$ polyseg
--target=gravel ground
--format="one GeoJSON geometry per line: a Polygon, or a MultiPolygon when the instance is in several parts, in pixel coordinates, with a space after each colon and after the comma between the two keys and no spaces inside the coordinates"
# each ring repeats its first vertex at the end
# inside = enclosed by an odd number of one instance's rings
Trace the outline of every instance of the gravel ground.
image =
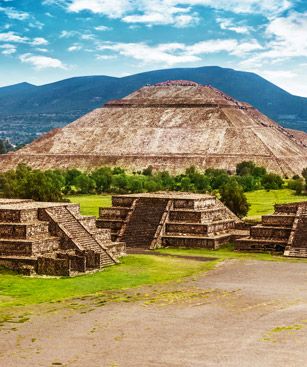
{"type": "Polygon", "coordinates": [[[57,304],[39,305],[31,309],[32,314],[30,320],[22,324],[5,324],[0,335],[0,366],[11,367],[43,366],[100,367],[191,367],[209,367],[213,366],[232,367],[284,367],[301,367],[307,365],[307,263],[298,263],[230,260],[225,262],[209,273],[178,283],[159,285],[86,298],[57,304]]]}

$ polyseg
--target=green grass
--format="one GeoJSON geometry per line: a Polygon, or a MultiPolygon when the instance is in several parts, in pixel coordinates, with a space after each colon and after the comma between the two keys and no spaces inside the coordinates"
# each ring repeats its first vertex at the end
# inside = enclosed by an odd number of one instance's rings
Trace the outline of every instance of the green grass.
{"type": "MultiPolygon", "coordinates": [[[[307,195],[295,195],[294,191],[287,189],[283,189],[279,190],[272,190],[270,191],[262,190],[246,193],[247,199],[251,206],[247,218],[250,219],[260,219],[261,215],[270,214],[274,212],[274,204],[279,203],[285,203],[301,201],[307,201],[307,195]]],[[[111,195],[73,195],[67,197],[74,203],[79,203],[81,208],[81,213],[84,215],[93,215],[98,216],[98,211],[99,207],[106,207],[111,206],[111,195]]]]}
{"type": "Polygon", "coordinates": [[[167,248],[156,250],[159,252],[174,255],[190,255],[208,257],[212,257],[216,258],[220,260],[232,259],[251,260],[272,261],[283,262],[307,262],[307,259],[293,259],[281,256],[272,255],[268,253],[258,253],[236,252],[234,250],[234,245],[228,245],[224,246],[217,250],[203,249],[183,249],[167,248]]]}
{"type": "Polygon", "coordinates": [[[136,255],[122,258],[120,265],[107,268],[103,271],[92,274],[80,276],[72,278],[57,278],[27,277],[19,275],[4,269],[0,269],[0,309],[11,310],[16,306],[24,306],[28,305],[61,300],[93,294],[97,294],[107,290],[116,290],[170,281],[179,280],[185,277],[204,271],[210,270],[215,266],[216,262],[200,262],[189,260],[185,260],[144,255],[136,255]]]}
{"type": "Polygon", "coordinates": [[[73,195],[66,197],[73,203],[75,203],[80,204],[81,212],[81,214],[85,215],[89,215],[98,216],[99,207],[108,207],[112,205],[111,202],[111,195],[73,195]]]}
{"type": "Polygon", "coordinates": [[[261,215],[270,214],[274,212],[274,204],[279,204],[293,202],[303,201],[307,201],[307,195],[295,195],[294,191],[287,189],[282,189],[280,190],[272,190],[270,191],[262,190],[246,193],[247,199],[251,206],[247,217],[250,219],[260,219],[261,215]]]}

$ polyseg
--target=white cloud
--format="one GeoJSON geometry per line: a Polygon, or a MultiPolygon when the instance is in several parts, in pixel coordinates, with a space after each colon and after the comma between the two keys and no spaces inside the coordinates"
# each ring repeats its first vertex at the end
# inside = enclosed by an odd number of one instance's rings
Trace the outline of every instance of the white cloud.
{"type": "Polygon", "coordinates": [[[243,65],[258,65],[258,66],[266,62],[274,63],[283,61],[283,60],[295,57],[307,57],[307,12],[303,13],[291,12],[288,16],[275,18],[271,21],[267,27],[266,31],[267,41],[265,49],[250,59],[245,61],[243,65]]]}
{"type": "Polygon", "coordinates": [[[150,46],[144,43],[109,43],[99,47],[100,50],[107,50],[112,51],[126,57],[130,57],[140,61],[145,64],[150,63],[154,64],[161,63],[168,65],[200,61],[201,59],[197,56],[185,54],[184,51],[185,46],[182,44],[163,44],[155,46],[150,46]]]}
{"type": "Polygon", "coordinates": [[[95,27],[95,30],[100,31],[109,31],[113,29],[111,27],[100,25],[102,26],[99,26],[95,27]]]}
{"type": "Polygon", "coordinates": [[[116,55],[96,55],[96,59],[99,60],[109,60],[116,59],[116,55]]]}
{"type": "Polygon", "coordinates": [[[37,46],[48,45],[49,43],[45,38],[39,37],[37,37],[33,39],[31,43],[33,46],[37,46]]]}
{"type": "Polygon", "coordinates": [[[29,14],[29,13],[17,10],[11,7],[0,7],[0,12],[2,12],[10,19],[16,20],[20,20],[22,21],[28,19],[30,15],[29,14]]]}
{"type": "Polygon", "coordinates": [[[262,47],[256,40],[241,43],[234,39],[223,40],[221,39],[216,39],[194,43],[196,44],[189,45],[182,43],[167,43],[151,46],[145,43],[116,43],[108,42],[101,44],[98,48],[99,51],[107,50],[123,56],[132,58],[139,61],[144,64],[162,64],[171,65],[201,61],[202,60],[201,55],[224,52],[237,56],[243,56],[262,47]]]}
{"type": "Polygon", "coordinates": [[[132,8],[132,1],[128,0],[118,0],[114,1],[106,0],[74,0],[68,5],[68,9],[73,12],[79,12],[84,10],[88,10],[94,13],[104,14],[111,18],[118,18],[120,17],[132,8]]]}
{"type": "Polygon", "coordinates": [[[54,68],[67,69],[67,67],[58,59],[50,57],[38,55],[34,55],[30,53],[27,53],[22,55],[18,58],[22,61],[20,62],[26,63],[31,65],[35,68],[39,70],[49,68],[54,68]]]}
{"type": "Polygon", "coordinates": [[[26,43],[30,40],[27,37],[21,36],[16,33],[12,31],[9,32],[1,33],[0,34],[0,42],[7,42],[22,43],[26,43]]]}
{"type": "Polygon", "coordinates": [[[67,49],[69,52],[73,52],[78,51],[82,49],[82,46],[78,44],[75,44],[71,46],[67,49]]]}
{"type": "Polygon", "coordinates": [[[251,27],[244,25],[237,24],[233,21],[235,20],[224,18],[217,18],[217,21],[220,26],[222,30],[227,30],[232,31],[239,34],[248,34],[252,28],[253,27],[251,27]]]}
{"type": "Polygon", "coordinates": [[[0,45],[0,49],[4,49],[3,50],[1,53],[4,55],[10,55],[16,53],[17,48],[16,47],[15,45],[7,44],[2,44],[4,45],[0,45]]]}
{"type": "MultiPolygon", "coordinates": [[[[237,13],[261,14],[270,19],[277,16],[292,7],[292,2],[289,0],[268,0],[264,1],[256,0],[164,0],[119,0],[115,1],[105,0],[71,0],[67,2],[67,9],[72,12],[90,11],[96,14],[101,14],[111,18],[121,19],[127,23],[137,23],[149,25],[173,25],[177,27],[183,27],[190,26],[198,22],[199,17],[195,10],[195,6],[200,6],[237,13]]],[[[230,25],[233,31],[239,33],[247,33],[248,29],[244,26],[234,26],[230,25]]]]}
{"type": "Polygon", "coordinates": [[[59,38],[60,37],[61,38],[70,38],[75,36],[79,34],[79,32],[75,31],[70,31],[65,30],[61,31],[59,38]]]}

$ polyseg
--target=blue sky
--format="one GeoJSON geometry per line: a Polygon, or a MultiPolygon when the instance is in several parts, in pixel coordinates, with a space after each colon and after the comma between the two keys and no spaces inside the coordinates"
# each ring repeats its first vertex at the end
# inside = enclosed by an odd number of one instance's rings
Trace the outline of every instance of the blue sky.
{"type": "Polygon", "coordinates": [[[214,65],[255,72],[296,95],[307,96],[307,0],[301,0],[47,0],[0,0],[0,86],[26,81],[35,84],[42,84],[74,76],[87,75],[103,75],[122,76],[155,69],[178,67],[191,67],[214,65]]]}

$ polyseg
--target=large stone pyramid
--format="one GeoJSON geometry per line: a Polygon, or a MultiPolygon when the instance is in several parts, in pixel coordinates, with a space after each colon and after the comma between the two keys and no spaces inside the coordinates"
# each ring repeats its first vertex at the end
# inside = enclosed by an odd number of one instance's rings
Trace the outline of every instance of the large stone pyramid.
{"type": "Polygon", "coordinates": [[[153,85],[148,85],[120,100],[114,100],[82,117],[64,128],[53,130],[17,152],[1,157],[0,168],[5,169],[11,168],[22,162],[41,169],[74,167],[88,169],[104,165],[119,166],[134,170],[139,170],[151,165],[155,168],[179,172],[192,165],[201,168],[213,167],[234,170],[237,163],[248,160],[252,160],[272,171],[289,176],[296,173],[301,173],[302,169],[307,166],[307,146],[292,134],[248,104],[237,101],[209,85],[204,86],[190,81],[169,81],[153,85]]]}

